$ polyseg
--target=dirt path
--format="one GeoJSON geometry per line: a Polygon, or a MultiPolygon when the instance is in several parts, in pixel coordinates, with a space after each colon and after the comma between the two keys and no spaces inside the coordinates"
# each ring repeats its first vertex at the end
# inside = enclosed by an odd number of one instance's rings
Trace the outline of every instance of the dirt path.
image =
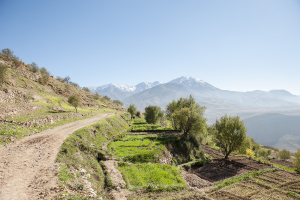
{"type": "Polygon", "coordinates": [[[56,178],[53,174],[58,166],[55,165],[55,159],[64,140],[77,129],[81,128],[113,115],[113,113],[104,114],[74,122],[50,129],[27,137],[5,146],[0,147],[0,200],[14,200],[53,199],[57,185],[56,178]]]}

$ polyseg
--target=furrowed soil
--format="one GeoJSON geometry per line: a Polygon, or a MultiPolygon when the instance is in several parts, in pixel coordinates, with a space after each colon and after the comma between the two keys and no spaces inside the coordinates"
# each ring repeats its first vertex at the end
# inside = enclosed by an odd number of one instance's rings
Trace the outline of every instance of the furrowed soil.
{"type": "Polygon", "coordinates": [[[113,115],[113,113],[108,113],[95,116],[87,119],[81,120],[53,128],[27,137],[10,144],[0,147],[0,200],[41,199],[54,199],[55,193],[55,189],[57,186],[57,178],[54,174],[58,167],[55,163],[55,159],[64,140],[76,130],[89,125],[113,115]]]}
{"type": "Polygon", "coordinates": [[[299,195],[300,189],[300,176],[295,173],[282,170],[279,170],[275,172],[270,172],[266,173],[245,181],[234,184],[212,193],[209,195],[216,200],[231,199],[262,199],[283,200],[281,199],[290,200],[296,200],[300,199],[299,195]]]}
{"type": "Polygon", "coordinates": [[[221,181],[225,179],[229,178],[246,173],[254,171],[258,171],[264,169],[272,168],[274,167],[264,164],[260,163],[254,160],[252,160],[244,156],[233,156],[235,157],[230,157],[229,160],[219,159],[215,159],[208,163],[202,167],[193,167],[187,172],[194,174],[195,174],[201,178],[213,183],[214,182],[221,181]]]}

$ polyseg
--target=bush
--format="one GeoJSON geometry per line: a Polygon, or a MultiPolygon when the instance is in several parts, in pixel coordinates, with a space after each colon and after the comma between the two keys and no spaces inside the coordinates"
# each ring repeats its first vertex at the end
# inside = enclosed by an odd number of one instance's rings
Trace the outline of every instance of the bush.
{"type": "Polygon", "coordinates": [[[43,85],[46,85],[48,83],[49,79],[49,75],[42,74],[42,75],[38,80],[39,83],[43,85]]]}
{"type": "Polygon", "coordinates": [[[136,114],[137,117],[140,118],[141,118],[142,115],[140,111],[137,111],[136,114]]]}
{"type": "Polygon", "coordinates": [[[30,64],[27,65],[31,67],[31,71],[34,73],[35,73],[39,72],[39,68],[37,64],[34,62],[33,62],[30,64]]]}
{"type": "Polygon", "coordinates": [[[297,149],[299,150],[295,153],[294,157],[295,156],[294,164],[295,166],[295,171],[296,169],[299,173],[300,171],[300,148],[297,149]]]}
{"type": "Polygon", "coordinates": [[[256,155],[255,154],[254,151],[250,149],[246,149],[246,156],[252,158],[256,155]]]}
{"type": "Polygon", "coordinates": [[[0,76],[1,86],[2,86],[7,75],[7,71],[8,67],[4,64],[0,63],[0,76]]]}
{"type": "Polygon", "coordinates": [[[271,154],[271,150],[270,149],[268,150],[262,148],[256,153],[260,156],[266,158],[271,154]]]}
{"type": "Polygon", "coordinates": [[[75,83],[70,81],[69,84],[75,87],[80,88],[79,84],[75,83]]]}
{"type": "Polygon", "coordinates": [[[100,100],[101,97],[97,91],[95,95],[94,94],[94,99],[99,100],[100,100]]]}
{"type": "Polygon", "coordinates": [[[289,151],[285,149],[283,149],[283,150],[279,152],[279,158],[283,160],[286,160],[291,158],[291,155],[289,151]]]}
{"type": "Polygon", "coordinates": [[[111,98],[106,95],[103,97],[103,98],[109,101],[111,101],[111,98]]]}
{"type": "Polygon", "coordinates": [[[114,100],[113,103],[115,103],[120,106],[123,106],[123,103],[119,100],[114,100]]]}
{"type": "Polygon", "coordinates": [[[17,68],[21,66],[22,62],[18,60],[20,59],[16,58],[14,59],[13,60],[13,65],[17,68]]]}
{"type": "Polygon", "coordinates": [[[152,124],[156,124],[158,120],[162,117],[163,117],[163,112],[160,107],[156,106],[155,106],[150,105],[145,108],[145,119],[147,123],[152,124]]]}
{"type": "Polygon", "coordinates": [[[57,76],[56,79],[61,82],[64,82],[64,79],[59,76],[57,76]]]}
{"type": "Polygon", "coordinates": [[[81,89],[87,92],[90,92],[89,88],[85,87],[84,87],[81,89]]]}

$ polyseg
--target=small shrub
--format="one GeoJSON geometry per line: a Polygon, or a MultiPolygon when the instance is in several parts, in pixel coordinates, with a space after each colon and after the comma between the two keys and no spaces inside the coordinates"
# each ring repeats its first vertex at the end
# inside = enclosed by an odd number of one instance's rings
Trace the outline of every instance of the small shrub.
{"type": "Polygon", "coordinates": [[[285,149],[283,149],[283,150],[279,152],[279,158],[283,160],[286,160],[291,158],[291,155],[289,151],[285,149]]]}
{"type": "Polygon", "coordinates": [[[33,62],[30,64],[27,65],[31,67],[31,71],[34,73],[35,73],[39,72],[39,68],[37,64],[34,62],[33,62]]]}
{"type": "Polygon", "coordinates": [[[106,95],[102,98],[104,98],[109,101],[111,101],[111,98],[106,95]]]}
{"type": "Polygon", "coordinates": [[[255,154],[253,150],[249,149],[247,149],[246,152],[246,156],[252,158],[256,155],[255,154]]]}
{"type": "Polygon", "coordinates": [[[298,150],[295,154],[294,156],[295,158],[294,163],[295,167],[295,171],[296,169],[299,173],[300,171],[300,148],[298,148],[298,150]]]}
{"type": "Polygon", "coordinates": [[[87,92],[90,92],[89,88],[85,87],[84,87],[81,89],[87,92]]]}
{"type": "Polygon", "coordinates": [[[77,184],[75,187],[75,188],[80,190],[84,190],[84,185],[82,184],[77,184]]]}
{"type": "Polygon", "coordinates": [[[61,82],[64,82],[64,79],[62,77],[58,76],[57,75],[56,79],[61,82]]]}
{"type": "Polygon", "coordinates": [[[18,60],[20,59],[17,58],[15,59],[13,59],[13,64],[16,68],[20,67],[22,62],[18,60]]]}

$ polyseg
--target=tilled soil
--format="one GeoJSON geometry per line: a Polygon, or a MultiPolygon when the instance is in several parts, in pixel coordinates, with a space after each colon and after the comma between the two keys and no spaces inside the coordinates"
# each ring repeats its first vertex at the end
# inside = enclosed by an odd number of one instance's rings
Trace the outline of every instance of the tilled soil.
{"type": "Polygon", "coordinates": [[[295,167],[293,163],[289,161],[281,160],[273,159],[269,161],[272,163],[277,164],[291,168],[294,168],[295,167]]]}
{"type": "Polygon", "coordinates": [[[230,159],[229,160],[219,159],[212,160],[212,161],[202,167],[193,167],[187,172],[195,174],[201,178],[211,182],[215,182],[223,180],[238,175],[250,172],[268,168],[272,168],[273,167],[265,164],[259,163],[244,156],[233,156],[235,157],[230,157],[230,159]]]}
{"type": "Polygon", "coordinates": [[[216,159],[217,158],[224,158],[224,157],[223,153],[219,150],[213,148],[207,145],[201,145],[201,147],[204,152],[204,153],[209,154],[212,158],[216,159]]]}
{"type": "Polygon", "coordinates": [[[4,146],[0,147],[0,200],[15,200],[48,199],[54,199],[55,193],[57,186],[57,179],[54,175],[58,167],[55,163],[55,159],[64,140],[77,129],[81,128],[113,115],[112,112],[108,114],[102,114],[97,116],[56,127],[24,138],[4,146]]]}

